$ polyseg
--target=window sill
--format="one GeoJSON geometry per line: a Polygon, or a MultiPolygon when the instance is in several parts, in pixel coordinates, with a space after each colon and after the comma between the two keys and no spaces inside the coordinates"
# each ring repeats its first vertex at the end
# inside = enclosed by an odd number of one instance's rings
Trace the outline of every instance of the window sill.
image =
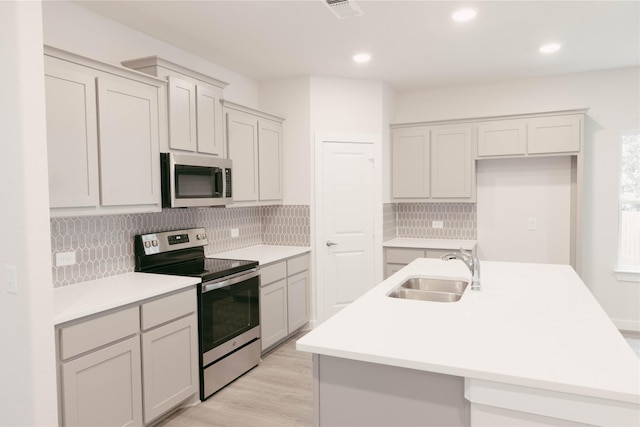
{"type": "Polygon", "coordinates": [[[633,282],[640,283],[640,269],[635,269],[628,267],[619,267],[613,270],[618,281],[633,282]]]}

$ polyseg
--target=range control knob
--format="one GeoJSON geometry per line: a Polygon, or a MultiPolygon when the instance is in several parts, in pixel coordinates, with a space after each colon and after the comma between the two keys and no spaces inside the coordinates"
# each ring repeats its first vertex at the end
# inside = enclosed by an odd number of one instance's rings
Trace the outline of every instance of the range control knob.
{"type": "Polygon", "coordinates": [[[149,248],[151,246],[151,242],[149,241],[145,241],[144,243],[144,247],[147,248],[149,248]]]}
{"type": "Polygon", "coordinates": [[[158,246],[158,242],[157,240],[153,240],[152,242],[152,246],[156,247],[158,246]]]}

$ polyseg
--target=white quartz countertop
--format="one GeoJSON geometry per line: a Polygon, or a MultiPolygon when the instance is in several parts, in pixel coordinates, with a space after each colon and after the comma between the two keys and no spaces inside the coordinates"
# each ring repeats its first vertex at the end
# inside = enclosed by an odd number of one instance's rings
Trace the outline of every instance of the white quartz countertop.
{"type": "Polygon", "coordinates": [[[96,280],[60,287],[54,289],[54,324],[57,325],[84,317],[129,304],[135,303],[167,293],[194,286],[200,282],[200,278],[132,272],[126,274],[108,277],[96,280]]]}
{"type": "Polygon", "coordinates": [[[478,242],[475,240],[441,239],[409,238],[394,238],[383,243],[383,247],[430,249],[434,249],[457,250],[461,247],[466,250],[474,250],[478,242]]]}
{"type": "Polygon", "coordinates": [[[297,350],[325,355],[542,389],[640,404],[640,374],[638,358],[584,284],[570,266],[520,263],[482,262],[482,291],[472,291],[468,288],[457,303],[442,303],[391,298],[385,296],[407,278],[418,276],[447,277],[470,279],[470,274],[463,262],[434,259],[417,259],[297,341],[297,350]]]}
{"type": "Polygon", "coordinates": [[[260,265],[265,265],[290,258],[310,252],[311,247],[293,246],[263,245],[257,245],[232,251],[218,253],[207,255],[207,257],[214,258],[239,259],[244,260],[258,261],[260,265]]]}

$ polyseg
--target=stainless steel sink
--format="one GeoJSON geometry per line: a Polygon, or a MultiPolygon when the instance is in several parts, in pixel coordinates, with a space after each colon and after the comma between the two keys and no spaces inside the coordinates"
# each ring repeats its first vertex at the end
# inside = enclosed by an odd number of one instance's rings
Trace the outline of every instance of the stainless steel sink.
{"type": "Polygon", "coordinates": [[[419,277],[417,278],[411,278],[400,284],[400,286],[391,292],[388,296],[394,298],[438,302],[457,302],[463,294],[469,283],[458,280],[439,279],[431,278],[419,277]]]}
{"type": "Polygon", "coordinates": [[[408,279],[400,285],[403,288],[423,291],[446,292],[463,294],[468,284],[467,282],[457,280],[439,279],[418,277],[408,279]]]}

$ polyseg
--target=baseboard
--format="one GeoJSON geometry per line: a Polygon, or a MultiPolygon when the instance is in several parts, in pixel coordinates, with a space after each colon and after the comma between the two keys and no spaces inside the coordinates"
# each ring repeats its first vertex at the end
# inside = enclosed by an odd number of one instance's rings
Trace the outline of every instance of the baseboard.
{"type": "Polygon", "coordinates": [[[612,319],[613,322],[617,329],[621,330],[619,331],[624,331],[640,333],[640,321],[625,320],[619,319],[612,319]]]}

